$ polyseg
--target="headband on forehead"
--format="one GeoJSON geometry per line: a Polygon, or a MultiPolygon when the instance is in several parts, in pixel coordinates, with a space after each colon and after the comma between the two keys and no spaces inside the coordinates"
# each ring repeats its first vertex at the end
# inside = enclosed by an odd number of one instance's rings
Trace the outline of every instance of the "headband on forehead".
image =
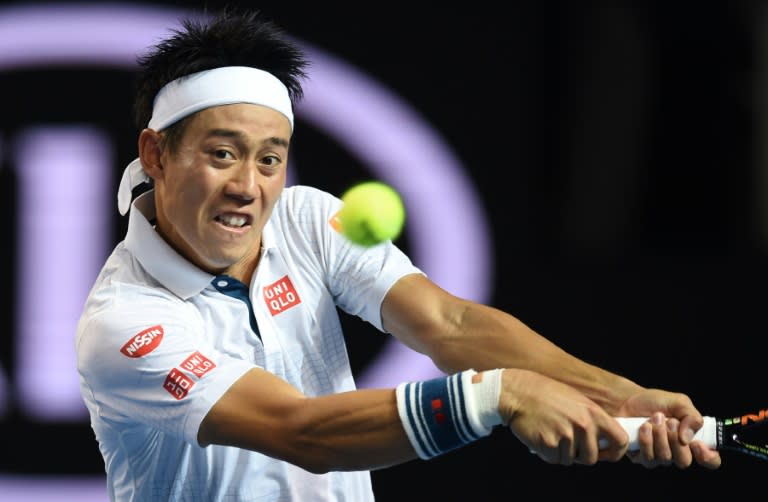
{"type": "Polygon", "coordinates": [[[293,130],[293,116],[291,103],[287,89],[278,78],[265,71],[250,67],[233,66],[217,68],[182,77],[167,84],[159,92],[155,99],[152,117],[149,122],[149,128],[159,131],[179,120],[198,111],[214,106],[238,103],[258,104],[272,108],[287,117],[293,130]]]}
{"type": "MultiPolygon", "coordinates": [[[[286,116],[293,131],[294,123],[291,101],[287,89],[278,78],[265,71],[250,67],[233,66],[213,69],[185,76],[170,82],[161,89],[155,99],[152,117],[148,123],[149,128],[159,131],[194,113],[210,107],[238,103],[256,104],[271,108],[286,116]]],[[[117,194],[119,211],[124,216],[130,208],[133,189],[149,179],[144,172],[139,159],[135,159],[125,168],[117,194]]]]}

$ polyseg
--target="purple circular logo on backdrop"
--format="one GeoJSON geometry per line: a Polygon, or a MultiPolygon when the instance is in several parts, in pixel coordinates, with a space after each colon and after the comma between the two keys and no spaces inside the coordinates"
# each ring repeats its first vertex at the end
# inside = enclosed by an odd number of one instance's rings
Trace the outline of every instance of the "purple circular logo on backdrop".
{"type": "MultiPolygon", "coordinates": [[[[391,91],[357,69],[305,41],[299,41],[313,64],[311,78],[305,86],[305,97],[296,110],[297,118],[321,130],[361,160],[374,176],[398,188],[409,211],[407,229],[413,259],[435,282],[456,295],[479,301],[487,301],[490,293],[491,245],[486,219],[467,173],[434,128],[391,91]],[[395,162],[390,152],[408,147],[410,161],[406,164],[395,162]]],[[[44,270],[51,261],[50,236],[41,222],[46,221],[54,228],[75,228],[53,224],[66,216],[60,207],[25,211],[46,189],[53,195],[66,180],[55,175],[33,176],[34,168],[19,177],[19,212],[24,216],[17,255],[24,258],[19,275],[25,277],[26,263],[36,264],[38,273],[47,278],[51,297],[75,297],[75,301],[64,304],[48,326],[38,324],[34,332],[17,333],[17,371],[11,379],[0,366],[0,417],[5,407],[10,386],[37,388],[32,380],[47,370],[68,392],[59,392],[60,408],[75,407],[77,419],[84,419],[74,358],[69,349],[82,302],[101,263],[100,256],[108,252],[108,230],[96,236],[91,228],[105,228],[103,220],[77,237],[77,247],[56,247],[56,266],[72,272],[58,281],[55,270],[44,270]],[[65,347],[42,355],[34,337],[53,347],[65,347]],[[98,251],[82,254],[91,247],[98,251]]],[[[80,6],[75,3],[30,5],[0,8],[0,72],[57,64],[133,69],[136,57],[176,27],[183,12],[176,9],[125,4],[80,6]]],[[[429,359],[392,340],[357,378],[360,387],[393,386],[402,381],[430,378],[440,374],[429,359]]],[[[47,479],[37,483],[0,474],[0,490],[8,500],[50,500],[54,493],[57,500],[102,501],[106,497],[103,479],[84,480],[76,486],[47,479]]],[[[63,145],[81,152],[94,152],[106,159],[103,132],[82,127],[48,129],[42,123],[35,131],[13,145],[20,153],[35,145],[63,145]]],[[[81,198],[86,206],[72,208],[80,214],[109,214],[116,209],[114,193],[81,198]]],[[[17,285],[18,326],[29,326],[36,311],[25,307],[34,296],[23,284],[17,285]]],[[[56,155],[57,172],[76,172],[84,155],[60,156],[61,149],[51,148],[56,155]]],[[[77,188],[85,194],[113,189],[110,176],[94,177],[91,184],[77,188]]],[[[28,409],[45,414],[43,405],[30,404],[28,409]]],[[[0,155],[14,149],[3,143],[0,155]]],[[[51,405],[50,394],[40,401],[51,405]]],[[[79,177],[79,186],[91,178],[79,177]]],[[[46,163],[44,148],[39,163],[46,163]]]]}

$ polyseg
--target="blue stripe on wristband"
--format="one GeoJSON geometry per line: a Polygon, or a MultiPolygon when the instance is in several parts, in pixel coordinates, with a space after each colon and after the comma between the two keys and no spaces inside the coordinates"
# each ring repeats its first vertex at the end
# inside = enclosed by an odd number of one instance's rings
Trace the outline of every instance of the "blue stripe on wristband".
{"type": "Polygon", "coordinates": [[[450,451],[482,437],[475,432],[469,421],[466,399],[460,373],[446,377],[426,381],[401,384],[398,388],[398,405],[405,428],[414,447],[421,458],[427,459],[450,451]]]}
{"type": "Polygon", "coordinates": [[[435,455],[436,444],[430,442],[430,437],[423,428],[424,421],[421,416],[416,416],[419,410],[416,403],[419,398],[413,395],[420,393],[421,389],[420,383],[406,384],[402,388],[404,394],[405,408],[408,424],[412,431],[410,435],[418,444],[417,451],[420,457],[425,458],[431,457],[435,455]]]}
{"type": "Polygon", "coordinates": [[[468,405],[464,387],[462,381],[462,374],[456,374],[449,377],[448,382],[453,391],[451,395],[452,401],[455,395],[456,404],[451,403],[451,412],[453,413],[457,431],[465,444],[478,439],[481,437],[473,433],[468,417],[467,410],[468,405]]]}

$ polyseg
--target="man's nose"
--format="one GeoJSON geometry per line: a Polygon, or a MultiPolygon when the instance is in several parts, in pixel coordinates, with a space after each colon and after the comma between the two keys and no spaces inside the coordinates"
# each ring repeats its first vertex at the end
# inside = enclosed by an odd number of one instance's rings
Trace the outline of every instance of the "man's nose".
{"type": "Polygon", "coordinates": [[[232,175],[227,184],[226,189],[227,195],[233,196],[241,199],[248,200],[255,199],[258,195],[260,190],[259,181],[260,180],[258,168],[254,164],[246,163],[233,170],[232,175]]]}

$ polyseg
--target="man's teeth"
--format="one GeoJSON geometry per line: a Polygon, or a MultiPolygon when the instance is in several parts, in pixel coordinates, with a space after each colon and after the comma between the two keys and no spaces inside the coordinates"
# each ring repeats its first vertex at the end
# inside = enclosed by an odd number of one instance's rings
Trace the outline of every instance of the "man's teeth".
{"type": "Polygon", "coordinates": [[[247,218],[243,216],[234,216],[230,215],[228,216],[221,216],[217,217],[217,220],[224,224],[228,226],[235,227],[241,227],[245,225],[247,221],[247,218]]]}

